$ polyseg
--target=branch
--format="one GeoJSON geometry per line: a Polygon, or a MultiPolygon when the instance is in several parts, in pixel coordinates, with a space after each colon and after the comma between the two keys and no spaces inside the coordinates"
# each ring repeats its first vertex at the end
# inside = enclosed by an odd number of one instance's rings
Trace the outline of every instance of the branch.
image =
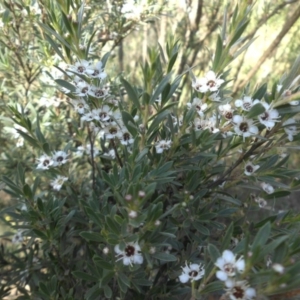
{"type": "Polygon", "coordinates": [[[240,89],[243,88],[256,73],[261,66],[279,45],[281,41],[298,19],[300,16],[300,5],[295,11],[291,17],[287,20],[281,31],[272,43],[264,53],[253,68],[251,70],[243,81],[238,82],[235,88],[234,89],[232,97],[233,96],[235,96],[240,89]]]}

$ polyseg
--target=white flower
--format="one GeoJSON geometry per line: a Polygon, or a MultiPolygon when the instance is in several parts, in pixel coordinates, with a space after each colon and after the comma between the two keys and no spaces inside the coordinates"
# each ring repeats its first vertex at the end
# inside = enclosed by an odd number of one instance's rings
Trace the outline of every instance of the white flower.
{"type": "Polygon", "coordinates": [[[267,203],[268,202],[264,199],[260,197],[256,197],[254,200],[256,201],[254,202],[257,202],[259,207],[262,208],[266,207],[267,203]]]}
{"type": "Polygon", "coordinates": [[[76,91],[75,94],[78,96],[82,97],[87,96],[91,88],[89,84],[84,81],[81,81],[80,83],[79,81],[76,87],[76,91]]]}
{"type": "Polygon", "coordinates": [[[23,240],[22,230],[18,229],[17,233],[13,236],[12,241],[13,244],[21,243],[23,240]]]}
{"type": "Polygon", "coordinates": [[[219,96],[218,92],[216,92],[214,93],[210,95],[209,94],[209,99],[212,101],[216,102],[220,102],[221,101],[221,97],[219,96]]]}
{"type": "Polygon", "coordinates": [[[218,108],[220,112],[224,117],[225,119],[230,120],[233,118],[233,110],[230,104],[228,103],[226,104],[222,105],[221,104],[218,108]]]}
{"type": "Polygon", "coordinates": [[[275,109],[270,109],[270,105],[269,104],[265,102],[261,102],[265,109],[265,111],[264,113],[259,115],[258,118],[259,122],[265,126],[268,130],[270,130],[275,126],[275,122],[279,122],[278,121],[277,119],[280,117],[278,111],[275,109]]]}
{"type": "Polygon", "coordinates": [[[94,114],[93,112],[89,111],[82,115],[81,119],[82,123],[83,121],[92,122],[90,121],[94,120],[95,115],[94,114]]]}
{"type": "Polygon", "coordinates": [[[203,130],[206,125],[206,121],[204,120],[198,119],[200,118],[195,118],[194,120],[193,127],[195,131],[203,130]]]}
{"type": "Polygon", "coordinates": [[[80,60],[80,61],[75,63],[75,65],[71,65],[67,68],[71,71],[75,73],[84,75],[90,67],[90,63],[88,61],[84,60],[80,60]]]}
{"type": "Polygon", "coordinates": [[[284,122],[282,124],[284,127],[284,129],[286,133],[288,136],[289,141],[293,141],[293,136],[297,134],[297,132],[296,121],[294,119],[290,118],[291,119],[288,119],[284,122]]]}
{"type": "Polygon", "coordinates": [[[195,108],[195,109],[200,117],[203,117],[204,116],[204,112],[207,108],[209,106],[205,103],[202,103],[202,100],[198,98],[194,98],[192,103],[187,103],[188,108],[191,109],[192,107],[195,108]]]}
{"type": "Polygon", "coordinates": [[[103,153],[103,155],[109,158],[114,159],[116,158],[116,154],[114,149],[112,149],[107,152],[108,153],[103,153]]]}
{"type": "Polygon", "coordinates": [[[108,95],[109,90],[104,88],[93,86],[89,89],[88,93],[89,95],[99,99],[104,98],[108,95]]]}
{"type": "Polygon", "coordinates": [[[30,13],[33,15],[41,15],[42,12],[39,6],[38,1],[36,1],[33,6],[32,4],[29,9],[30,9],[30,13]]]}
{"type": "Polygon", "coordinates": [[[231,277],[235,276],[236,272],[242,273],[244,271],[245,267],[245,262],[242,256],[237,261],[235,256],[232,251],[228,250],[224,250],[222,254],[222,257],[218,258],[215,264],[220,270],[216,272],[216,275],[218,279],[222,281],[226,281],[229,277],[231,277]]]}
{"type": "Polygon", "coordinates": [[[239,99],[235,101],[235,105],[236,107],[240,107],[243,109],[241,110],[249,111],[252,107],[253,106],[258,103],[260,103],[261,102],[257,99],[253,101],[251,97],[247,96],[244,96],[243,99],[239,99]]]}
{"type": "Polygon", "coordinates": [[[259,169],[260,166],[258,165],[254,165],[250,162],[248,162],[245,166],[245,172],[244,170],[245,175],[250,176],[258,169],[259,169]]]}
{"type": "Polygon", "coordinates": [[[132,136],[129,132],[129,131],[124,128],[121,132],[120,136],[119,137],[121,144],[126,145],[132,144],[134,141],[133,137],[132,136]]]}
{"type": "Polygon", "coordinates": [[[268,194],[270,194],[274,193],[274,189],[270,184],[263,182],[261,184],[262,189],[268,194]]]}
{"type": "Polygon", "coordinates": [[[110,120],[112,114],[111,112],[111,108],[107,105],[103,105],[101,108],[92,110],[92,112],[94,116],[94,120],[97,120],[103,122],[109,121],[109,118],[110,120]]]}
{"type": "Polygon", "coordinates": [[[278,263],[274,263],[272,266],[273,270],[280,274],[283,274],[285,270],[284,266],[282,266],[282,265],[278,263]]]}
{"type": "Polygon", "coordinates": [[[185,283],[191,280],[191,282],[199,280],[204,276],[205,272],[204,267],[200,264],[190,264],[188,267],[187,262],[185,267],[182,267],[182,273],[179,277],[179,280],[183,283],[185,283]]]}
{"type": "Polygon", "coordinates": [[[227,291],[226,295],[228,295],[231,300],[250,300],[255,297],[256,297],[256,292],[254,288],[249,287],[247,281],[239,281],[229,280],[225,282],[226,287],[227,287],[226,291],[227,291]]]}
{"type": "Polygon", "coordinates": [[[106,138],[106,139],[110,140],[115,138],[119,138],[122,137],[122,129],[117,125],[115,125],[111,124],[113,125],[108,125],[108,126],[104,128],[104,134],[106,138]]]}
{"type": "Polygon", "coordinates": [[[208,88],[208,90],[212,92],[216,92],[219,88],[224,82],[224,80],[222,79],[217,78],[215,73],[212,71],[208,71],[210,72],[206,73],[205,78],[207,79],[207,83],[206,84],[208,88]]]}
{"type": "Polygon", "coordinates": [[[59,166],[66,163],[68,160],[67,158],[68,154],[64,151],[56,151],[53,155],[52,160],[53,158],[53,164],[54,168],[55,166],[59,166]]]}
{"type": "Polygon", "coordinates": [[[165,150],[166,150],[170,149],[172,142],[173,141],[167,140],[162,140],[156,143],[158,144],[155,145],[156,151],[157,153],[161,153],[165,150]]]}
{"type": "Polygon", "coordinates": [[[55,190],[59,191],[64,183],[64,182],[68,180],[68,178],[63,176],[58,176],[58,177],[54,179],[54,180],[50,182],[50,184],[53,188],[55,190]]]}
{"type": "Polygon", "coordinates": [[[94,78],[98,78],[102,80],[102,79],[106,78],[107,74],[105,73],[103,67],[102,69],[102,65],[103,65],[101,61],[100,61],[94,65],[89,67],[86,72],[90,77],[94,78]]]}
{"type": "Polygon", "coordinates": [[[127,243],[124,250],[121,250],[119,245],[117,245],[114,247],[114,251],[118,254],[115,256],[119,257],[117,260],[117,261],[122,259],[124,265],[141,264],[143,263],[143,257],[141,253],[141,249],[139,245],[136,243],[127,243]]]}
{"type": "Polygon", "coordinates": [[[215,73],[212,71],[210,71],[206,73],[205,77],[199,78],[195,78],[192,82],[192,87],[197,91],[203,93],[205,93],[209,91],[212,92],[216,92],[224,81],[225,80],[217,78],[215,73]]]}
{"type": "Polygon", "coordinates": [[[85,153],[85,147],[84,146],[80,146],[76,148],[78,150],[74,153],[76,153],[76,155],[81,156],[85,153]]]}
{"type": "Polygon", "coordinates": [[[71,102],[74,107],[75,111],[76,111],[80,114],[84,114],[85,111],[89,109],[89,107],[87,103],[86,103],[84,99],[80,98],[81,99],[72,99],[71,102]]]}
{"type": "Polygon", "coordinates": [[[234,128],[234,129],[237,134],[243,136],[243,138],[258,134],[258,130],[257,126],[253,125],[253,120],[249,119],[246,119],[246,118],[239,115],[234,115],[232,121],[236,124],[234,128]]]}
{"type": "MultiPolygon", "coordinates": [[[[85,149],[86,153],[90,155],[91,157],[92,153],[92,149],[91,144],[88,144],[85,149]]],[[[96,145],[93,145],[93,157],[97,156],[99,154],[99,150],[94,146],[96,145]]]]}
{"type": "Polygon", "coordinates": [[[45,154],[41,156],[38,160],[38,162],[37,169],[41,169],[45,170],[50,169],[48,168],[54,164],[54,163],[53,159],[47,155],[45,154]]]}
{"type": "Polygon", "coordinates": [[[134,219],[138,216],[138,213],[136,211],[132,210],[128,213],[129,218],[134,219]]]}

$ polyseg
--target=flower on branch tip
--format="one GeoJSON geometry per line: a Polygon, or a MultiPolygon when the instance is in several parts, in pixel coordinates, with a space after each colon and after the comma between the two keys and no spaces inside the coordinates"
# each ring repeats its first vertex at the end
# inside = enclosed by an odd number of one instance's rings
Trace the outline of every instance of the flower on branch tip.
{"type": "Polygon", "coordinates": [[[205,273],[204,266],[200,264],[192,264],[190,263],[188,267],[187,263],[186,261],[185,266],[186,267],[182,267],[182,273],[179,277],[180,282],[185,283],[189,281],[190,280],[191,282],[199,280],[203,277],[205,273]]]}
{"type": "Polygon", "coordinates": [[[261,102],[257,99],[253,101],[253,99],[252,98],[248,96],[244,96],[243,99],[237,99],[235,102],[235,106],[237,107],[241,107],[242,109],[243,110],[248,111],[256,104],[261,102]]]}
{"type": "Polygon", "coordinates": [[[297,130],[296,123],[295,119],[289,118],[291,119],[288,119],[284,122],[282,124],[284,127],[284,129],[286,133],[288,136],[289,141],[293,141],[293,136],[297,134],[297,130]]]}
{"type": "Polygon", "coordinates": [[[250,162],[247,162],[246,166],[245,164],[245,172],[244,170],[245,175],[250,176],[257,170],[258,170],[260,166],[259,165],[255,165],[250,162]]]}
{"type": "Polygon", "coordinates": [[[69,70],[75,73],[84,75],[90,67],[90,63],[88,61],[84,60],[80,60],[80,61],[75,63],[75,65],[70,65],[68,66],[68,70],[69,70]]]}
{"type": "Polygon", "coordinates": [[[38,157],[38,162],[37,169],[41,169],[46,170],[50,168],[54,163],[53,159],[49,156],[45,154],[43,155],[39,158],[38,157]]]}
{"type": "Polygon", "coordinates": [[[103,65],[101,61],[100,61],[95,64],[95,65],[87,67],[86,74],[93,78],[97,78],[102,80],[102,79],[106,78],[107,74],[104,72],[103,65]]]}
{"type": "Polygon", "coordinates": [[[71,103],[74,107],[75,111],[79,113],[80,114],[84,114],[87,109],[88,111],[89,107],[85,101],[85,100],[81,98],[79,99],[73,99],[72,98],[71,103]]]}
{"type": "Polygon", "coordinates": [[[116,257],[118,257],[117,261],[122,260],[124,265],[141,264],[143,263],[143,257],[141,253],[141,249],[138,243],[127,243],[123,251],[120,249],[120,245],[116,245],[113,250],[117,253],[116,257]]]}
{"type": "Polygon", "coordinates": [[[228,103],[226,104],[222,105],[221,104],[218,108],[220,112],[224,117],[225,119],[230,120],[233,118],[233,110],[230,104],[228,103]]]}
{"type": "Polygon", "coordinates": [[[226,291],[226,295],[232,300],[250,300],[256,297],[256,292],[254,288],[250,287],[249,286],[248,282],[244,280],[242,281],[237,281],[229,279],[225,283],[226,287],[227,287],[226,291]]]}
{"type": "Polygon", "coordinates": [[[68,178],[63,176],[60,176],[59,174],[59,176],[50,182],[50,184],[53,188],[54,190],[59,191],[64,183],[64,182],[68,180],[68,178]]]}
{"type": "Polygon", "coordinates": [[[193,99],[192,103],[187,103],[187,106],[190,110],[193,106],[197,112],[200,117],[202,117],[204,116],[204,112],[207,108],[208,106],[207,104],[202,102],[202,100],[196,97],[196,98],[193,99]]]}
{"type": "Polygon", "coordinates": [[[195,78],[192,83],[192,87],[197,91],[203,93],[209,92],[214,92],[218,91],[219,87],[224,83],[224,80],[217,77],[215,73],[212,71],[210,71],[206,73],[205,77],[199,78],[195,78]]]}
{"type": "Polygon", "coordinates": [[[222,281],[226,281],[229,277],[231,277],[235,276],[236,272],[240,273],[244,272],[245,266],[245,262],[242,256],[237,260],[236,259],[236,255],[234,255],[232,251],[228,250],[224,250],[221,257],[217,259],[216,263],[215,264],[220,270],[216,272],[216,275],[218,279],[222,281]]]}
{"type": "Polygon", "coordinates": [[[265,109],[265,111],[264,113],[259,115],[258,118],[259,122],[265,126],[268,130],[270,130],[275,126],[275,122],[276,122],[280,121],[277,119],[280,117],[278,111],[275,109],[271,109],[270,107],[271,105],[265,102],[261,102],[265,109]]]}
{"type": "Polygon", "coordinates": [[[92,85],[88,91],[88,94],[91,96],[99,99],[104,98],[109,95],[109,89],[93,86],[92,85]]]}
{"type": "Polygon", "coordinates": [[[52,157],[53,163],[54,168],[55,166],[59,166],[63,164],[67,163],[68,159],[67,158],[68,154],[64,151],[56,151],[53,155],[52,157]]]}
{"type": "Polygon", "coordinates": [[[274,193],[274,189],[272,185],[268,184],[269,183],[262,182],[261,185],[262,189],[268,194],[270,194],[274,193]]]}
{"type": "Polygon", "coordinates": [[[261,208],[262,208],[266,207],[267,203],[268,202],[264,199],[260,197],[256,197],[255,196],[254,201],[259,204],[257,205],[261,208]]]}
{"type": "Polygon", "coordinates": [[[18,229],[17,233],[13,236],[12,241],[13,244],[21,243],[23,241],[23,237],[22,230],[18,229]]]}
{"type": "Polygon", "coordinates": [[[155,144],[156,152],[160,154],[161,153],[165,150],[166,150],[170,149],[172,142],[173,141],[167,140],[162,140],[158,142],[157,142],[156,146],[155,144]]]}
{"type": "Polygon", "coordinates": [[[258,134],[258,130],[257,126],[253,125],[253,120],[245,118],[245,117],[239,115],[235,115],[232,120],[235,125],[234,129],[236,133],[237,134],[243,136],[243,138],[248,137],[252,135],[256,135],[258,134]]]}

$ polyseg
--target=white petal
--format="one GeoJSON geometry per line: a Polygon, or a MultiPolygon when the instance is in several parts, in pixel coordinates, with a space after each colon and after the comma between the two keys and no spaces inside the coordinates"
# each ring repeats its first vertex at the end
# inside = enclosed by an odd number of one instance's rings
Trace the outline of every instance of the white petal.
{"type": "Polygon", "coordinates": [[[183,274],[179,276],[179,280],[183,283],[184,283],[188,282],[189,278],[189,276],[187,274],[183,273],[183,274]]]}
{"type": "Polygon", "coordinates": [[[138,255],[134,255],[133,258],[133,262],[136,264],[142,264],[143,262],[143,256],[139,254],[138,255]]]}
{"type": "Polygon", "coordinates": [[[123,257],[123,264],[126,265],[130,265],[131,264],[131,260],[130,257],[125,257],[127,256],[123,257]]]}
{"type": "Polygon", "coordinates": [[[232,251],[228,250],[224,250],[222,254],[222,256],[227,263],[235,263],[235,256],[232,251]]]}
{"type": "Polygon", "coordinates": [[[243,103],[244,102],[240,99],[239,99],[235,101],[235,106],[238,107],[242,107],[243,103]]]}
{"type": "Polygon", "coordinates": [[[246,297],[248,298],[252,298],[256,296],[256,292],[254,288],[248,288],[245,292],[246,297]]]}
{"type": "Polygon", "coordinates": [[[218,271],[216,272],[216,276],[219,280],[223,281],[226,281],[228,277],[226,273],[222,271],[218,271]]]}
{"type": "Polygon", "coordinates": [[[245,263],[244,259],[242,259],[240,258],[236,263],[236,268],[241,274],[245,269],[245,263]]]}
{"type": "Polygon", "coordinates": [[[233,122],[237,124],[242,122],[243,121],[243,117],[239,115],[234,115],[232,119],[233,122]]]}
{"type": "Polygon", "coordinates": [[[232,289],[235,284],[235,281],[231,279],[227,279],[225,282],[226,287],[231,289],[231,287],[232,289]]]}
{"type": "Polygon", "coordinates": [[[219,257],[221,258],[218,258],[215,264],[218,268],[223,269],[224,265],[225,265],[225,261],[223,257],[219,257]]]}

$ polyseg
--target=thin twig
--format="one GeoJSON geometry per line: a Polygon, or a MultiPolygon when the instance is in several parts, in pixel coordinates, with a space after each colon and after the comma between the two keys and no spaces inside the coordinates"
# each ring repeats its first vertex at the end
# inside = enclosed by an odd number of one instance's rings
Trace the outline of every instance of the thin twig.
{"type": "Polygon", "coordinates": [[[123,168],[123,164],[121,159],[117,151],[116,146],[113,139],[110,140],[110,141],[115,153],[117,159],[121,168],[122,166],[123,168]]]}
{"type": "Polygon", "coordinates": [[[94,141],[93,139],[91,130],[89,126],[87,126],[88,132],[88,138],[90,143],[91,149],[90,147],[91,155],[92,172],[92,188],[95,192],[95,172],[94,155],[94,141]]]}
{"type": "Polygon", "coordinates": [[[245,79],[237,83],[236,88],[235,88],[232,96],[235,96],[240,89],[243,88],[256,73],[260,68],[263,63],[268,59],[276,48],[277,48],[281,41],[298,19],[300,16],[300,6],[299,6],[290,18],[288,18],[281,31],[277,36],[270,46],[268,48],[263,54],[256,64],[251,70],[248,74],[245,79]]]}

